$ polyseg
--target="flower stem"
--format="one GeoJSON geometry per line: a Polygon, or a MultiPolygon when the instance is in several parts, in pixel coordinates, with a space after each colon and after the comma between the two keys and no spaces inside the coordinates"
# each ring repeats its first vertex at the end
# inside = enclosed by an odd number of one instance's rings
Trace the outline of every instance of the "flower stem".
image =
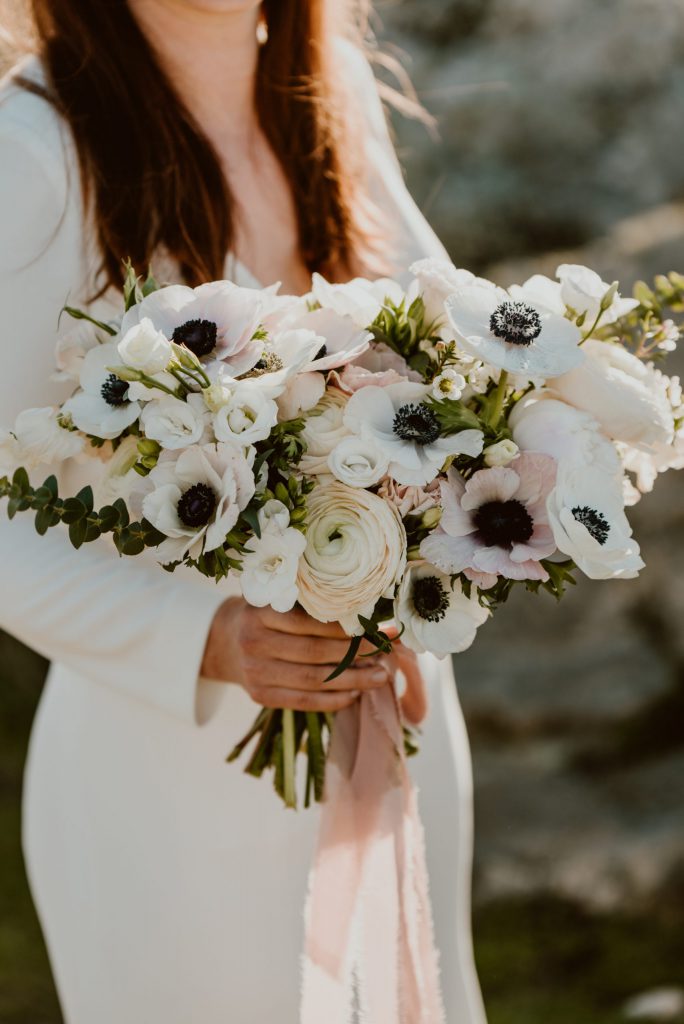
{"type": "Polygon", "coordinates": [[[283,795],[286,806],[292,808],[296,808],[295,765],[295,730],[294,711],[290,709],[284,709],[282,715],[283,741],[283,795]]]}
{"type": "Polygon", "coordinates": [[[502,369],[500,375],[498,384],[493,396],[493,402],[488,419],[488,424],[493,427],[497,426],[502,414],[508,382],[508,371],[502,369]]]}

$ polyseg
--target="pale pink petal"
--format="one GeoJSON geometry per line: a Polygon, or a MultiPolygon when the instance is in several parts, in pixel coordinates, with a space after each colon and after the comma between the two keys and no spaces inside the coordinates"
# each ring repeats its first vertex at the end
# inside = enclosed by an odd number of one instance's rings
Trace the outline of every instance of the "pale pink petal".
{"type": "Polygon", "coordinates": [[[495,467],[477,471],[465,485],[465,493],[462,499],[462,507],[467,510],[474,510],[486,503],[493,501],[507,501],[516,496],[520,481],[518,474],[513,469],[501,467],[495,467]]]}

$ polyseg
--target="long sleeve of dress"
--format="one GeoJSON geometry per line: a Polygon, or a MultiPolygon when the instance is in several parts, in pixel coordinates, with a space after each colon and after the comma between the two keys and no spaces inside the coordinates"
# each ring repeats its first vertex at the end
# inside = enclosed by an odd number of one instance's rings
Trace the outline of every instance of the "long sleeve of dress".
{"type": "MultiPolygon", "coordinates": [[[[105,541],[74,550],[60,528],[38,537],[29,512],[8,521],[4,507],[0,511],[0,625],[51,660],[64,664],[80,675],[188,719],[194,719],[197,680],[208,629],[222,595],[199,578],[170,576],[154,565],[140,565],[137,559],[120,558],[105,541]]],[[[68,296],[82,283],[84,242],[75,166],[56,114],[45,101],[11,87],[0,102],[0,426],[8,430],[22,409],[56,404],[66,396],[52,380],[58,315],[68,296]]]]}

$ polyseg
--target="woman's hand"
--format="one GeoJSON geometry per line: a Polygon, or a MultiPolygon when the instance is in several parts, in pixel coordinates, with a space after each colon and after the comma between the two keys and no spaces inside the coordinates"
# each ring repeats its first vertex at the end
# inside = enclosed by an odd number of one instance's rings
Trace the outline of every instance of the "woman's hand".
{"type": "MultiPolygon", "coordinates": [[[[350,705],[363,691],[384,686],[394,677],[398,656],[379,655],[358,660],[352,666],[328,684],[325,680],[344,657],[349,647],[349,638],[337,623],[319,623],[303,611],[296,610],[286,613],[278,613],[269,608],[257,609],[246,604],[241,598],[231,598],[220,607],[211,626],[202,667],[202,676],[241,684],[255,702],[266,707],[309,711],[334,712],[350,705]]],[[[358,654],[372,653],[375,649],[364,640],[358,654]]]]}

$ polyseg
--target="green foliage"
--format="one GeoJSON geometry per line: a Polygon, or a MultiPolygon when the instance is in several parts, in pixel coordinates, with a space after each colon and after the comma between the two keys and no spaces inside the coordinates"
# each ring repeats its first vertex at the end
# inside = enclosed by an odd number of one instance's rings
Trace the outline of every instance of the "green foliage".
{"type": "Polygon", "coordinates": [[[404,299],[397,305],[387,297],[379,314],[369,329],[376,343],[383,343],[405,358],[412,368],[424,374],[428,371],[430,360],[429,354],[421,350],[421,342],[439,340],[434,333],[436,325],[426,323],[424,300],[419,296],[408,307],[404,299]]]}
{"type": "Polygon", "coordinates": [[[39,488],[32,487],[25,469],[19,468],[14,474],[11,481],[6,477],[0,478],[0,498],[8,497],[8,516],[11,520],[20,511],[35,510],[35,526],[38,533],[42,535],[49,529],[62,523],[68,526],[68,536],[73,546],[78,549],[85,543],[90,543],[105,534],[111,534],[119,554],[133,556],[139,554],[147,547],[157,547],[165,538],[145,518],[139,522],[130,522],[128,511],[124,501],[120,499],[95,511],[92,488],[86,486],[74,497],[63,499],[59,497],[57,479],[53,476],[48,477],[39,488]]]}
{"type": "Polygon", "coordinates": [[[157,290],[161,287],[154,277],[150,268],[144,281],[136,274],[131,261],[128,259],[124,261],[125,275],[123,288],[124,306],[125,310],[127,311],[142,300],[146,296],[157,290]]]}
{"type": "Polygon", "coordinates": [[[622,343],[641,359],[658,359],[666,355],[668,350],[666,343],[673,323],[680,330],[684,324],[684,275],[672,271],[667,275],[656,275],[652,287],[640,280],[634,285],[633,294],[640,304],[613,324],[594,332],[593,336],[603,340],[622,343]]]}

